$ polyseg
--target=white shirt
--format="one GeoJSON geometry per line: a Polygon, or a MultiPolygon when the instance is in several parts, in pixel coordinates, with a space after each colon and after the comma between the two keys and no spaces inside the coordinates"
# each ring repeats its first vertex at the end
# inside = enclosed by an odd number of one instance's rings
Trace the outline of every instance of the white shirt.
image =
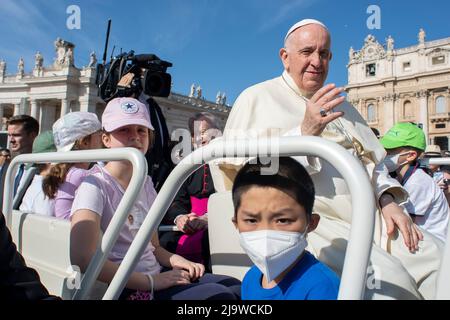
{"type": "Polygon", "coordinates": [[[35,175],[22,200],[22,202],[19,208],[20,211],[38,214],[43,215],[52,216],[54,209],[54,200],[47,197],[45,195],[42,188],[43,176],[39,175],[35,175]]]}
{"type": "Polygon", "coordinates": [[[449,220],[449,206],[443,193],[432,178],[421,169],[417,169],[406,182],[404,187],[408,192],[410,196],[408,203],[405,206],[409,213],[415,214],[415,223],[434,235],[441,240],[445,242],[449,220]]]}

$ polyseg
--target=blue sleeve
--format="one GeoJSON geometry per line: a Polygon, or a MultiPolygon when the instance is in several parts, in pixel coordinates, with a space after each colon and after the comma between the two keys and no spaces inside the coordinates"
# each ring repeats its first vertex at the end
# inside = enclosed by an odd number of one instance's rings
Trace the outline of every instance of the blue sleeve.
{"type": "Polygon", "coordinates": [[[330,281],[322,281],[318,283],[315,286],[310,289],[306,297],[306,300],[337,300],[339,287],[334,283],[330,281]]]}
{"type": "Polygon", "coordinates": [[[241,285],[241,300],[250,300],[254,299],[251,294],[252,292],[252,286],[253,280],[252,273],[254,266],[248,270],[243,279],[241,285]]]}

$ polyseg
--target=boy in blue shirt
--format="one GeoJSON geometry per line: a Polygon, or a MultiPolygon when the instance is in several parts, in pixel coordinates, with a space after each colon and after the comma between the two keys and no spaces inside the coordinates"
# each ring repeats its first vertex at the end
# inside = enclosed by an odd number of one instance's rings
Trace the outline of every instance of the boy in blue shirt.
{"type": "Polygon", "coordinates": [[[339,284],[339,279],[333,271],[319,261],[311,254],[305,250],[307,244],[306,235],[317,227],[320,217],[312,212],[315,194],[314,186],[310,177],[302,165],[290,157],[279,157],[279,171],[273,175],[261,174],[261,170],[265,167],[260,164],[246,164],[238,173],[234,182],[232,193],[235,211],[233,222],[240,233],[240,244],[255,265],[246,274],[242,283],[241,292],[243,300],[320,300],[337,299],[339,284]]]}

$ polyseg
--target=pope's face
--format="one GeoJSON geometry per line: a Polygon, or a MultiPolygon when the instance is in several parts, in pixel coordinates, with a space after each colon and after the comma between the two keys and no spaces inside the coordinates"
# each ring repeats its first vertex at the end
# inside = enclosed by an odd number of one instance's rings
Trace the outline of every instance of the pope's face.
{"type": "Polygon", "coordinates": [[[318,90],[322,87],[326,79],[331,58],[330,43],[330,37],[326,29],[319,25],[315,24],[310,24],[299,28],[292,32],[288,38],[285,47],[280,50],[280,55],[285,69],[293,79],[302,93],[309,98],[318,90]]]}

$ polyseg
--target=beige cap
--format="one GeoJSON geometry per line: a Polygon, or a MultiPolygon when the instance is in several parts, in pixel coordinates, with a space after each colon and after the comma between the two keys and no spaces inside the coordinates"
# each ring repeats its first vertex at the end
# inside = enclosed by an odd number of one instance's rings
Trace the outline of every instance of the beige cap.
{"type": "Polygon", "coordinates": [[[428,145],[425,150],[424,155],[425,157],[430,156],[441,156],[441,150],[439,146],[440,145],[428,145]]]}

